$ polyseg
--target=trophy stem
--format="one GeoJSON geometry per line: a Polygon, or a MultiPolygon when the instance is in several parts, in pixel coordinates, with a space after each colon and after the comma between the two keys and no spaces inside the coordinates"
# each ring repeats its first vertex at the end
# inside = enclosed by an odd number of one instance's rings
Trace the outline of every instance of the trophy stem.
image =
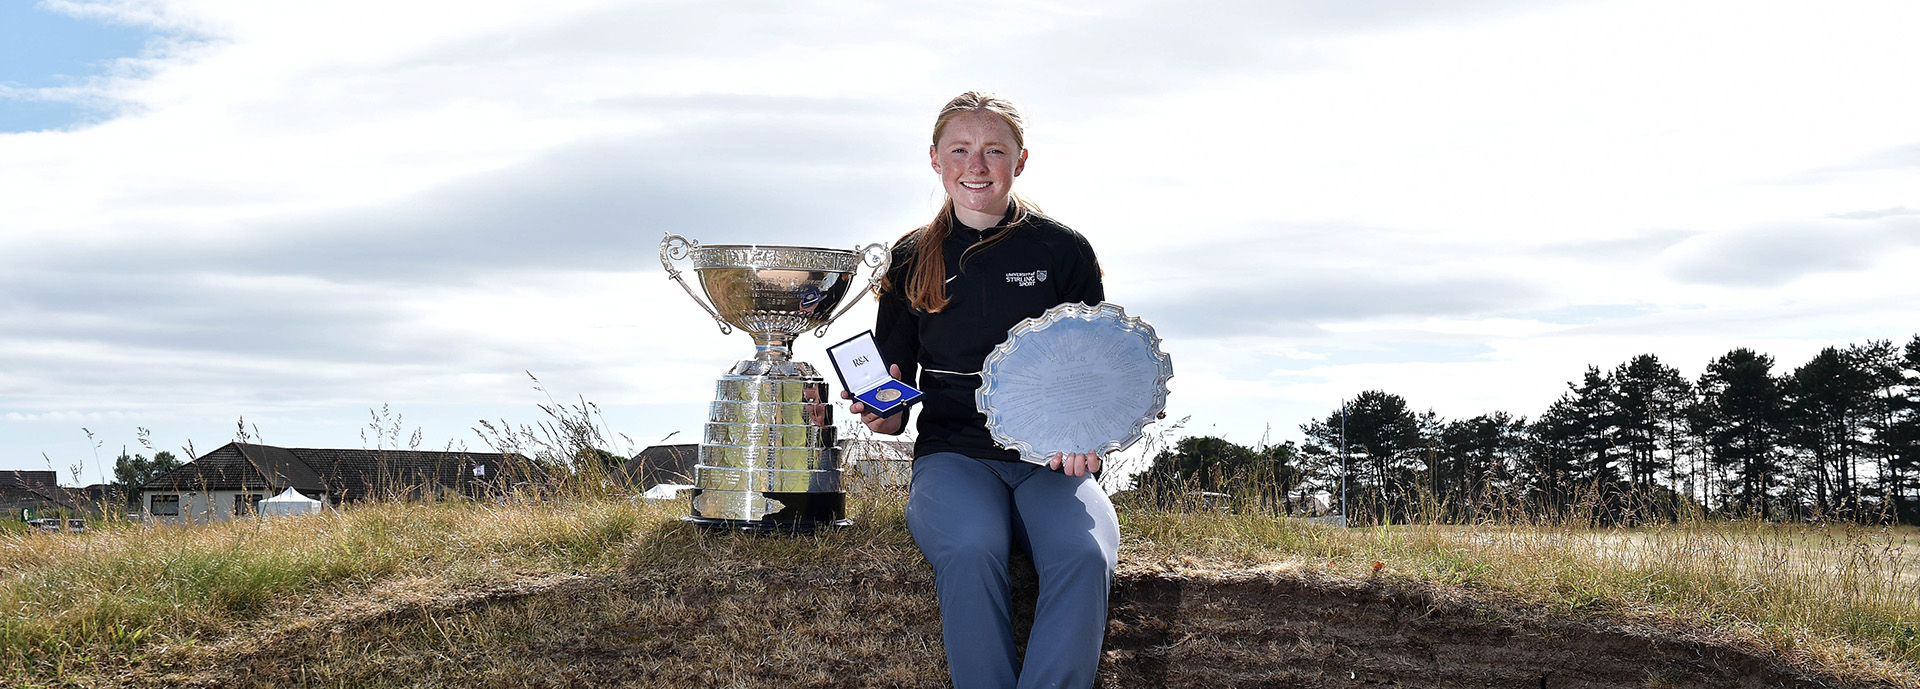
{"type": "Polygon", "coordinates": [[[769,362],[790,360],[792,356],[791,348],[792,336],[784,333],[754,333],[753,337],[757,352],[755,359],[769,362]]]}

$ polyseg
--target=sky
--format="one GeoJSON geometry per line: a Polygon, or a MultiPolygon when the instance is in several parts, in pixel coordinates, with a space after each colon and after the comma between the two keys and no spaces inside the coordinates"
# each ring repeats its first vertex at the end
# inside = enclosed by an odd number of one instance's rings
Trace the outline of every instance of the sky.
{"type": "MultiPolygon", "coordinates": [[[[1027,114],[1029,162],[1016,188],[1094,243],[1111,300],[1154,325],[1175,365],[1164,435],[1211,434],[1246,444],[1299,439],[1299,427],[1363,390],[1386,390],[1451,419],[1499,411],[1536,416],[1590,365],[1608,368],[1648,352],[1695,378],[1715,355],[1750,346],[1793,368],[1823,347],[1920,334],[1920,138],[1920,4],[1908,2],[1519,1],[1245,2],[616,2],[75,0],[5,3],[0,11],[0,469],[56,469],[67,484],[102,482],[119,452],[208,451],[244,432],[269,445],[372,447],[374,426],[420,432],[423,448],[484,448],[477,422],[537,423],[548,400],[597,405],[620,450],[697,439],[716,376],[753,351],[746,336],[722,335],[660,268],[656,247],[667,231],[712,244],[761,242],[849,248],[894,239],[932,217],[941,193],[925,153],[934,114],[952,95],[975,88],[1010,96],[1027,114]]],[[[824,367],[824,345],[871,325],[872,305],[863,301],[828,336],[801,342],[797,357],[824,367]]]]}

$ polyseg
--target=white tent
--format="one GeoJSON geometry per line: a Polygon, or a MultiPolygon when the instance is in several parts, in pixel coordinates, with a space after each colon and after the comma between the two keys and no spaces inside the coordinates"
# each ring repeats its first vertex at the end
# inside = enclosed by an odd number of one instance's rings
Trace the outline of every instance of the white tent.
{"type": "Polygon", "coordinates": [[[696,487],[690,484],[659,484],[650,488],[643,493],[642,498],[649,500],[668,500],[677,499],[681,492],[696,487]]]}
{"type": "Polygon", "coordinates": [[[307,498],[292,487],[276,496],[262,500],[259,504],[260,514],[265,516],[317,514],[324,508],[325,503],[307,498]]]}

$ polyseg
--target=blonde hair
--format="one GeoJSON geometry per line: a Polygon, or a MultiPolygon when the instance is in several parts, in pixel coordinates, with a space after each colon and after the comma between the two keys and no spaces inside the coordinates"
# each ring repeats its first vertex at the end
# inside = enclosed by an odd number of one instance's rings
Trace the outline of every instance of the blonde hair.
{"type": "MultiPolygon", "coordinates": [[[[909,271],[905,278],[904,293],[913,309],[929,313],[941,311],[949,302],[946,287],[944,244],[951,230],[951,221],[954,212],[953,201],[949,195],[931,222],[904,235],[899,245],[911,244],[913,255],[909,271]]],[[[952,120],[963,114],[984,111],[998,116],[1011,130],[1016,148],[1024,151],[1024,120],[1011,100],[988,93],[968,91],[950,100],[938,113],[932,135],[932,143],[937,146],[946,128],[952,120]]],[[[1011,234],[1011,228],[1023,222],[1030,213],[1040,211],[1036,205],[1013,192],[1010,196],[1013,211],[1008,230],[968,247],[961,255],[961,264],[970,255],[999,243],[1011,234]]],[[[889,274],[879,288],[883,291],[897,288],[889,274]]]]}

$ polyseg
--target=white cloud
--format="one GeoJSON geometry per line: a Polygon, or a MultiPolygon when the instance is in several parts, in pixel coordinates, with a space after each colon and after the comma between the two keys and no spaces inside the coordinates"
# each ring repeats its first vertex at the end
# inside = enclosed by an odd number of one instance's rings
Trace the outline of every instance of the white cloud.
{"type": "Polygon", "coordinates": [[[952,93],[976,87],[1008,91],[1028,108],[1033,156],[1022,189],[1096,242],[1114,298],[1157,325],[1179,368],[1171,412],[1196,414],[1195,428],[1253,441],[1270,422],[1281,435],[1364,388],[1383,388],[1452,416],[1502,409],[1533,416],[1584,368],[1651,352],[1689,372],[1733,346],[1755,346],[1791,363],[1827,344],[1912,335],[1920,289],[1910,285],[1920,137],[1920,49],[1906,34],[1920,8],[1896,2],[1794,7],[1724,2],[1398,3],[1390,10],[1339,3],[1019,3],[910,10],[890,3],[329,3],[323,7],[213,0],[128,0],[62,6],[182,37],[84,89],[119,108],[108,122],[0,139],[0,465],[76,450],[62,425],[90,414],[140,414],[139,423],[224,435],[242,412],[288,443],[353,444],[358,409],[389,402],[461,437],[460,417],[524,416],[532,400],[524,373],[623,410],[636,439],[692,430],[715,375],[751,350],[742,336],[721,337],[657,268],[652,245],[669,229],[711,242],[780,241],[841,246],[892,238],[930,214],[938,187],[922,156],[932,113],[952,93]]]}

